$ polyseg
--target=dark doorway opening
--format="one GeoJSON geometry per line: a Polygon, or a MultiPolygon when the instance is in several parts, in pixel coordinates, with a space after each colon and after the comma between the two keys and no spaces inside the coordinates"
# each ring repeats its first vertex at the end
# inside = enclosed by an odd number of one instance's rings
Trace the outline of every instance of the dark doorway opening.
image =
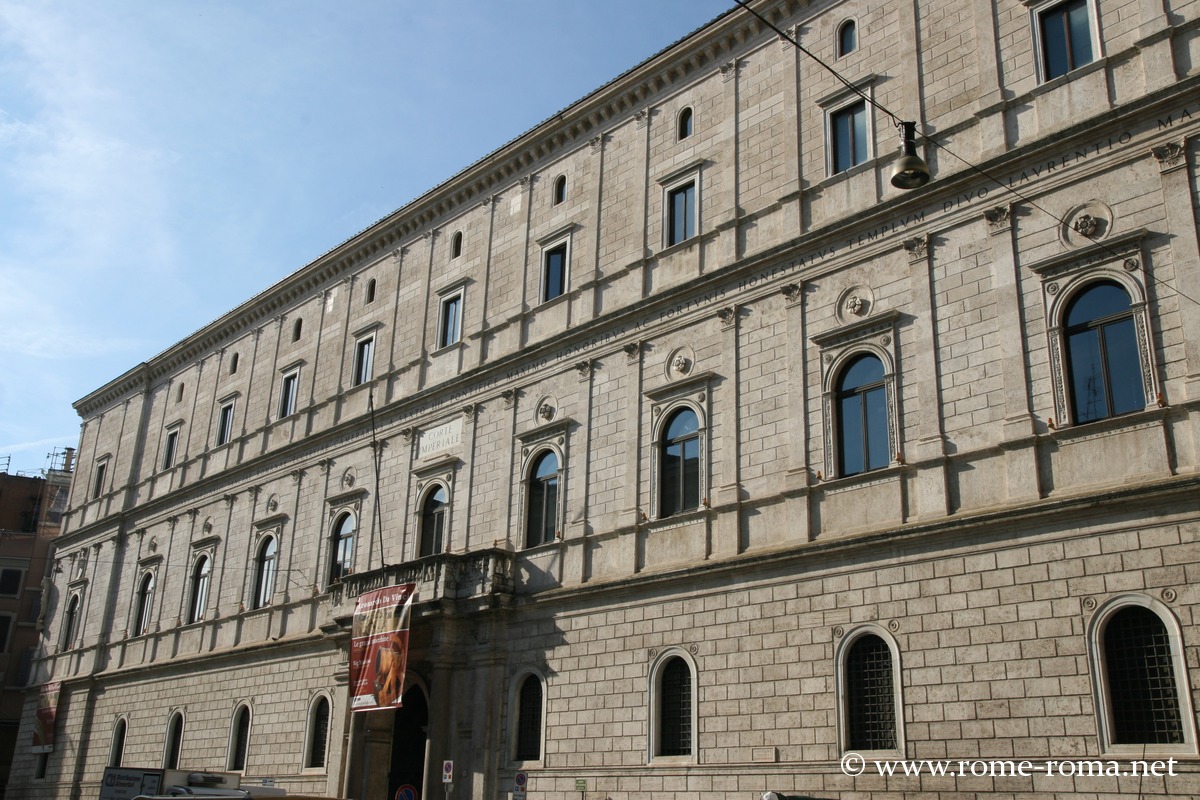
{"type": "Polygon", "coordinates": [[[395,711],[392,740],[391,766],[389,774],[389,800],[422,800],[426,750],[428,718],[428,705],[424,694],[418,686],[412,686],[403,694],[402,707],[395,711]]]}

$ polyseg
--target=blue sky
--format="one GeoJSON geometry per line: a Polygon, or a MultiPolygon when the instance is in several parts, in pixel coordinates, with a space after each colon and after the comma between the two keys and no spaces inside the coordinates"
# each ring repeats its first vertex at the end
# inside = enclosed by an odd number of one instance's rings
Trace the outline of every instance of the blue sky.
{"type": "Polygon", "coordinates": [[[5,0],[0,5],[0,469],[11,455],[10,472],[44,469],[50,450],[76,444],[80,421],[71,403],[186,336],[601,85],[734,6],[733,0],[464,0],[446,3],[366,0],[5,0]]]}

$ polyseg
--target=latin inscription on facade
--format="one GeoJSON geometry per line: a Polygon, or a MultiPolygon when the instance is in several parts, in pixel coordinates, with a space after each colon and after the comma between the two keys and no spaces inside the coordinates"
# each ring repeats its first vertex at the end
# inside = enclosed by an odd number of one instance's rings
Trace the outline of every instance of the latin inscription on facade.
{"type": "Polygon", "coordinates": [[[421,432],[418,448],[418,457],[423,458],[433,454],[447,450],[461,444],[462,436],[462,418],[455,418],[445,423],[421,432]]]}

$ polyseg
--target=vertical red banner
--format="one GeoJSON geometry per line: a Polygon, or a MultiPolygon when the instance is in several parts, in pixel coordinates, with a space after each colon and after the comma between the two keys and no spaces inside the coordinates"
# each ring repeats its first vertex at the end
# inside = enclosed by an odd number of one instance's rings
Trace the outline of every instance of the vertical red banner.
{"type": "Polygon", "coordinates": [[[400,707],[404,688],[411,607],[415,592],[415,584],[403,584],[366,593],[358,597],[353,620],[350,660],[351,706],[353,711],[367,711],[400,707]]]}
{"type": "Polygon", "coordinates": [[[41,685],[38,696],[38,704],[32,737],[32,752],[39,753],[53,752],[55,741],[55,731],[61,681],[41,685]]]}

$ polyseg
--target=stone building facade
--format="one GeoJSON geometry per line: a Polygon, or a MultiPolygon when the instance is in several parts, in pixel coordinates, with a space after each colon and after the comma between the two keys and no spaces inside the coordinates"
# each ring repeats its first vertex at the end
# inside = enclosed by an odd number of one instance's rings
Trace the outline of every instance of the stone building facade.
{"type": "Polygon", "coordinates": [[[524,774],[529,798],[756,797],[767,791],[832,798],[1200,796],[1195,690],[1200,684],[1200,502],[1200,243],[1196,215],[1200,4],[1149,0],[931,0],[898,4],[757,0],[752,8],[846,78],[847,85],[745,9],[735,8],[77,404],[84,426],[36,683],[61,682],[55,750],[18,755],[11,784],[23,798],[94,797],[105,764],[234,769],[302,794],[388,799],[405,786],[436,797],[443,759],[454,761],[453,798],[507,798],[524,774]],[[348,617],[361,591],[408,581],[417,583],[404,709],[351,716],[347,710],[348,617]],[[912,192],[889,185],[899,142],[889,112],[917,122],[933,182],[912,192]],[[879,774],[898,759],[950,760],[945,775],[879,774]]]}

